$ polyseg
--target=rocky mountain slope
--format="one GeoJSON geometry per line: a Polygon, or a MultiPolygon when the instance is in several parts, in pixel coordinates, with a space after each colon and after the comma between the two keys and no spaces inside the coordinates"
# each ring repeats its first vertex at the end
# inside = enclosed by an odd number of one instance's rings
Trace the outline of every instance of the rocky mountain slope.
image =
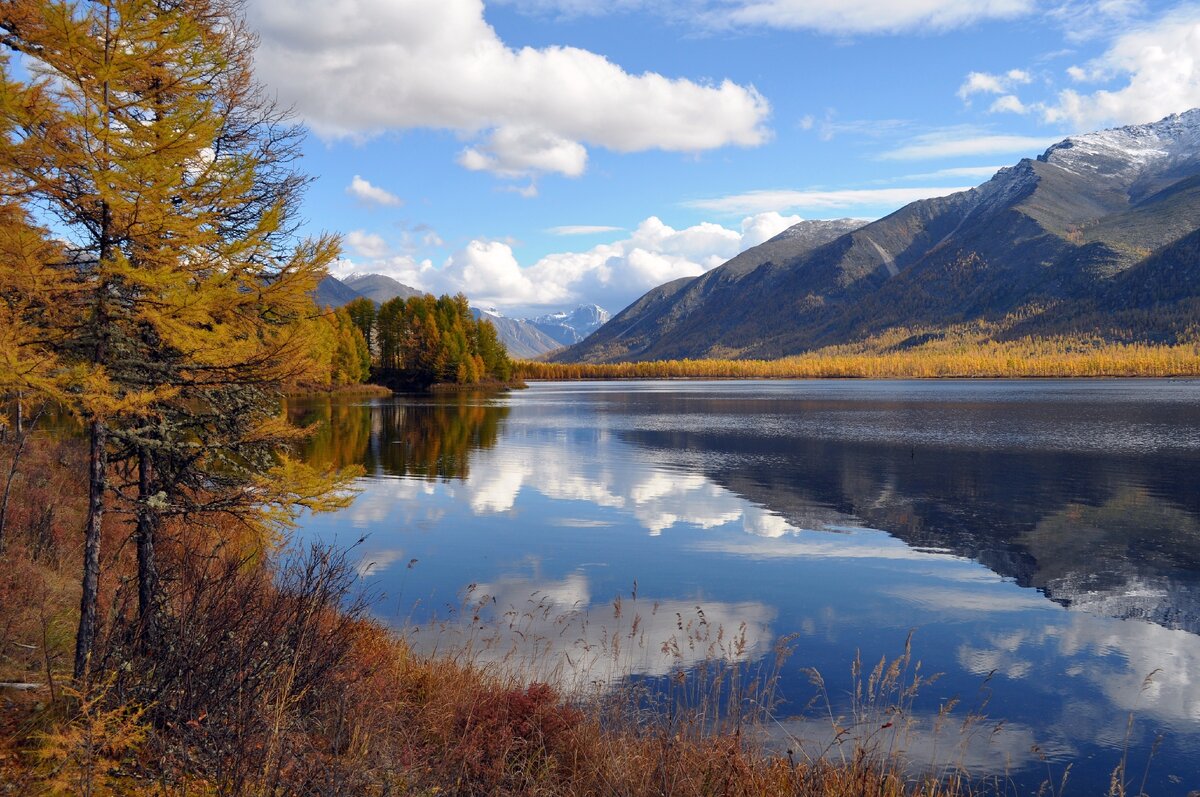
{"type": "Polygon", "coordinates": [[[840,222],[848,229],[797,227],[699,277],[669,283],[652,290],[587,339],[554,357],[563,361],[610,361],[694,357],[779,357],[829,345],[863,340],[895,328],[925,330],[921,339],[953,325],[976,320],[994,321],[1009,334],[1097,334],[1114,339],[1176,340],[1193,322],[1200,284],[1194,280],[1200,221],[1200,108],[1156,122],[1067,138],[1034,160],[1025,159],[976,188],[946,197],[915,202],[869,225],[840,222]]]}
{"type": "Polygon", "coordinates": [[[318,284],[312,295],[313,299],[317,306],[323,308],[327,307],[338,308],[358,298],[359,294],[340,280],[332,276],[326,276],[318,284]]]}

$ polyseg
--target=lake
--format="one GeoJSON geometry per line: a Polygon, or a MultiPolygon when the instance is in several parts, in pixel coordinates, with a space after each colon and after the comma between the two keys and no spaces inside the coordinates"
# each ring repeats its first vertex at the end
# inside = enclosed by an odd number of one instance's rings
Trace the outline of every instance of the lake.
{"type": "Polygon", "coordinates": [[[849,712],[853,661],[899,656],[909,635],[923,674],[941,676],[921,689],[910,711],[917,724],[898,741],[912,759],[1007,779],[1023,794],[1071,766],[1067,793],[1102,794],[1124,753],[1133,795],[1144,776],[1150,795],[1185,795],[1200,788],[1200,382],[1114,381],[888,381],[544,383],[503,395],[293,400],[288,405],[293,420],[321,423],[308,452],[315,462],[364,465],[361,494],[346,511],[304,519],[302,536],[356,547],[364,583],[376,596],[375,613],[431,652],[469,646],[477,659],[520,663],[533,676],[603,685],[624,676],[654,681],[715,655],[769,671],[781,643],[794,650],[780,669],[778,721],[770,726],[780,745],[819,750],[831,736],[825,699],[836,716],[849,712]],[[806,709],[817,694],[809,668],[821,673],[827,697],[806,709]],[[960,706],[939,722],[937,712],[957,697],[960,706]],[[973,708],[985,718],[962,722],[973,708]]]}

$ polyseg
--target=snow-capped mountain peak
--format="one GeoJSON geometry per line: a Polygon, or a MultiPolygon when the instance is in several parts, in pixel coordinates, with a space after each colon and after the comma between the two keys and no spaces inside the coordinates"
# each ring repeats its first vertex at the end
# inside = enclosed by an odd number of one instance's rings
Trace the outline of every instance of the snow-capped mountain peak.
{"type": "Polygon", "coordinates": [[[1200,109],[1193,109],[1149,124],[1133,125],[1069,137],[1049,149],[1038,159],[1077,174],[1096,174],[1134,177],[1148,171],[1160,171],[1200,159],[1200,109]]]}
{"type": "Polygon", "coordinates": [[[609,320],[610,314],[602,308],[593,304],[588,304],[577,307],[569,312],[561,311],[545,314],[526,320],[563,345],[570,345],[581,341],[609,320]]]}

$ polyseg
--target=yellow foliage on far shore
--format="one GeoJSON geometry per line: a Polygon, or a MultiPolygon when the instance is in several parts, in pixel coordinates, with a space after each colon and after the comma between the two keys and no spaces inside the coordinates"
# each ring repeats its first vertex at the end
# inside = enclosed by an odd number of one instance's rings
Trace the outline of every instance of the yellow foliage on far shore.
{"type": "Polygon", "coordinates": [[[1100,342],[1061,337],[1001,341],[961,338],[940,341],[906,349],[888,345],[888,339],[877,339],[861,344],[829,347],[795,356],[772,360],[690,359],[600,364],[573,364],[518,361],[517,376],[527,380],[642,379],[700,378],[740,379],[872,378],[876,379],[949,378],[1156,377],[1200,377],[1200,342],[1172,345],[1100,342]]]}

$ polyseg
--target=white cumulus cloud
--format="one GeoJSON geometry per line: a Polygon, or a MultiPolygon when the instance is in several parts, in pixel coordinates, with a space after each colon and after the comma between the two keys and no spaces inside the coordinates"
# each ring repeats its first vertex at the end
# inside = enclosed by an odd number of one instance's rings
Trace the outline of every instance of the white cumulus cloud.
{"type": "Polygon", "coordinates": [[[533,280],[519,264],[510,245],[497,241],[471,241],[468,245],[451,256],[441,271],[440,278],[450,289],[446,292],[465,292],[475,303],[500,306],[516,303],[541,304],[553,303],[566,298],[563,286],[533,280]]]}
{"type": "Polygon", "coordinates": [[[395,194],[374,185],[359,175],[355,175],[352,179],[351,183],[346,189],[346,193],[365,204],[397,207],[403,205],[403,200],[395,194]]]}
{"type": "Polygon", "coordinates": [[[581,173],[586,164],[586,144],[620,152],[656,150],[697,152],[730,145],[757,146],[768,139],[769,103],[754,88],[729,81],[701,82],[649,72],[633,74],[599,54],[569,46],[511,48],[485,20],[483,0],[252,0],[250,20],[262,38],[255,63],[259,75],[322,136],[359,137],[408,128],[445,129],[482,138],[459,157],[466,167],[509,173],[553,172],[571,175],[581,173]]]}
{"type": "Polygon", "coordinates": [[[488,171],[503,177],[522,177],[544,172],[558,173],[570,177],[578,177],[585,171],[588,157],[586,149],[580,144],[544,130],[532,127],[505,126],[493,131],[481,146],[464,149],[459,158],[459,164],[468,169],[476,171],[488,171]]]}
{"type": "Polygon", "coordinates": [[[1028,113],[1031,109],[1019,99],[1016,95],[1008,94],[997,98],[990,106],[989,111],[994,113],[999,112],[1008,112],[1022,115],[1028,113]]]}
{"type": "Polygon", "coordinates": [[[389,254],[390,248],[381,235],[360,230],[355,230],[348,233],[345,238],[346,244],[358,254],[368,258],[381,258],[389,254]]]}
{"type": "Polygon", "coordinates": [[[795,215],[785,216],[776,211],[772,210],[744,218],[741,225],[742,238],[740,244],[742,248],[748,248],[762,243],[772,238],[792,226],[802,221],[802,217],[795,215]]]}
{"type": "Polygon", "coordinates": [[[1032,77],[1028,72],[1018,69],[1013,69],[1003,74],[997,74],[982,72],[970,72],[958,91],[958,96],[966,102],[973,94],[1004,94],[1012,92],[1016,86],[1027,84],[1032,81],[1032,77]]]}
{"type": "MultiPolygon", "coordinates": [[[[355,236],[352,245],[366,260],[342,259],[332,270],[335,276],[368,272],[386,274],[413,288],[438,294],[463,292],[476,304],[518,313],[540,309],[558,309],[587,301],[618,311],[650,289],[677,278],[699,276],[748,248],[769,239],[801,220],[799,216],[784,215],[775,210],[748,215],[735,230],[709,221],[680,229],[672,228],[657,217],[647,218],[624,238],[583,250],[551,253],[528,265],[521,264],[510,242],[474,240],[451,255],[440,266],[408,255],[392,255],[372,259],[365,251],[372,243],[367,236],[355,236]]],[[[605,229],[580,227],[577,232],[605,229]]]]}
{"type": "Polygon", "coordinates": [[[1179,8],[1150,22],[1135,26],[1116,38],[1100,57],[1085,65],[1069,68],[1068,75],[1076,82],[1100,81],[1121,83],[1118,88],[1099,88],[1091,93],[1067,88],[1042,109],[1047,122],[1068,123],[1081,130],[1095,129],[1108,124],[1145,123],[1200,106],[1200,7],[1192,5],[1179,8]]]}

